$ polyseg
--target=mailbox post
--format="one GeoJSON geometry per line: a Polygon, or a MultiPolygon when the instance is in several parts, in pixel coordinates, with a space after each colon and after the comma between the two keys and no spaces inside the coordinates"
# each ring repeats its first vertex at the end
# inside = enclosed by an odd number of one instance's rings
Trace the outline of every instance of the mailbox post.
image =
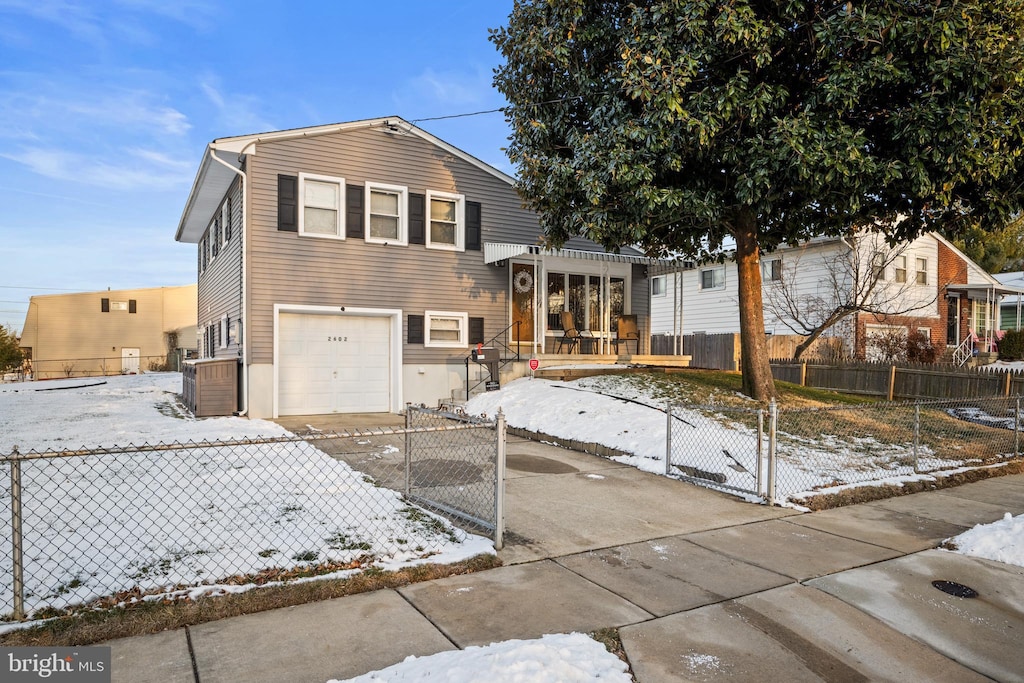
{"type": "Polygon", "coordinates": [[[498,349],[493,347],[485,347],[479,346],[473,350],[471,355],[472,360],[487,367],[489,375],[489,379],[485,382],[485,391],[495,391],[500,389],[499,372],[500,353],[498,349]]]}

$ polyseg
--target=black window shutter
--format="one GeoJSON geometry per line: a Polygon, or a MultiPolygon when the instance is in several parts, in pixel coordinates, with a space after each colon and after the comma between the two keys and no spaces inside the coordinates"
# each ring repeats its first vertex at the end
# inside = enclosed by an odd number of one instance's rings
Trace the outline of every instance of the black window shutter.
{"type": "Polygon", "coordinates": [[[407,340],[409,344],[421,344],[425,343],[424,328],[425,319],[423,315],[414,315],[410,314],[408,317],[408,338],[407,340]]]}
{"type": "Polygon", "coordinates": [[[278,231],[284,231],[297,232],[297,176],[278,175],[278,231]]]}
{"type": "Polygon", "coordinates": [[[110,298],[101,298],[101,312],[110,312],[110,298]]]}
{"type": "Polygon", "coordinates": [[[364,234],[363,224],[364,210],[364,189],[362,186],[348,185],[345,192],[346,216],[346,236],[354,238],[363,238],[364,234]]]}
{"type": "Polygon", "coordinates": [[[481,251],[481,216],[482,208],[480,202],[466,202],[465,211],[466,227],[465,246],[466,250],[481,251]]]}
{"type": "Polygon", "coordinates": [[[224,241],[227,242],[231,240],[232,235],[233,213],[233,202],[230,196],[227,198],[226,211],[226,218],[224,226],[224,241]]]}
{"type": "Polygon", "coordinates": [[[129,299],[129,307],[128,311],[131,315],[137,313],[137,300],[133,299],[129,299]]]}
{"type": "Polygon", "coordinates": [[[468,340],[470,345],[480,344],[485,342],[484,333],[484,318],[480,317],[470,317],[468,321],[469,325],[468,334],[468,340]]]}
{"type": "Polygon", "coordinates": [[[425,213],[425,195],[421,194],[410,193],[408,196],[409,208],[409,237],[408,242],[411,244],[425,244],[425,232],[426,228],[425,213]]]}

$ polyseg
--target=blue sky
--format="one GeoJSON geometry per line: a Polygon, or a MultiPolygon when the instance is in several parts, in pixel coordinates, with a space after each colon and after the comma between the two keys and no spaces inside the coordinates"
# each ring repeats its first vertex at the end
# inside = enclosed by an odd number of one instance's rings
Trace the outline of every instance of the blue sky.
{"type": "MultiPolygon", "coordinates": [[[[0,0],[0,269],[0,322],[20,331],[30,295],[37,294],[186,284],[195,281],[195,246],[175,243],[173,236],[206,143],[219,137],[393,115],[409,120],[499,108],[506,100],[491,86],[492,70],[501,58],[488,39],[488,29],[504,25],[513,0],[446,0],[438,2],[259,2],[187,0],[0,0]]],[[[417,125],[510,174],[512,170],[502,150],[509,132],[499,113],[417,125]]]]}

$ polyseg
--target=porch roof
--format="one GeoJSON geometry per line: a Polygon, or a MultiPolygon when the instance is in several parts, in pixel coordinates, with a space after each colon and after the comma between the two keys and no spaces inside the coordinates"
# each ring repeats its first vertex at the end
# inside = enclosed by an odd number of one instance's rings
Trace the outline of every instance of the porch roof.
{"type": "Polygon", "coordinates": [[[641,255],[621,254],[573,249],[547,249],[537,245],[484,242],[484,259],[486,264],[491,264],[521,256],[530,255],[535,255],[543,257],[558,257],[585,260],[648,265],[659,263],[657,259],[641,255]]]}
{"type": "Polygon", "coordinates": [[[987,298],[998,296],[1017,296],[1024,295],[1024,287],[1020,287],[1011,285],[998,284],[950,284],[945,287],[950,292],[965,293],[969,295],[983,295],[987,298]]]}

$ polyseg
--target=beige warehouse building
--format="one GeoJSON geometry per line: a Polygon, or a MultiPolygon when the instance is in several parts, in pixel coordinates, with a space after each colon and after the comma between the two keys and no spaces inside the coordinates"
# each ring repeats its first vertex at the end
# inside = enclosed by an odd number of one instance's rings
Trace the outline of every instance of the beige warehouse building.
{"type": "Polygon", "coordinates": [[[34,379],[125,374],[167,369],[176,370],[184,350],[196,350],[197,284],[182,286],[119,290],[36,296],[31,297],[21,337],[21,348],[27,353],[34,379]]]}

